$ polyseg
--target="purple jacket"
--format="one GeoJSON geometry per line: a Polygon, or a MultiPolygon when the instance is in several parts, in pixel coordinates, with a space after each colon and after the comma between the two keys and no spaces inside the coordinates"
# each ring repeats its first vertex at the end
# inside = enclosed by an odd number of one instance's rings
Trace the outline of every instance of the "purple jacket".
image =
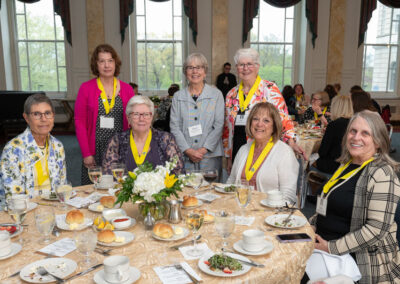
{"type": "MultiPolygon", "coordinates": [[[[98,88],[96,78],[94,78],[82,84],[79,90],[75,104],[75,124],[76,134],[81,150],[83,158],[95,155],[95,143],[96,125],[98,114],[98,99],[100,96],[101,92],[98,88]]],[[[122,100],[124,116],[123,117],[123,130],[127,130],[129,127],[125,112],[126,106],[130,98],[134,96],[134,92],[131,86],[123,81],[120,81],[120,90],[119,94],[122,100]]]]}

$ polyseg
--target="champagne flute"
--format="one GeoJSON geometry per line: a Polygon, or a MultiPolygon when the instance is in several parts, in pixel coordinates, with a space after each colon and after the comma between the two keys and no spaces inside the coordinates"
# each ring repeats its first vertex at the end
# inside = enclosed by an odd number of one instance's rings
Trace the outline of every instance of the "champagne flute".
{"type": "Polygon", "coordinates": [[[191,176],[189,181],[189,185],[195,189],[196,190],[198,190],[201,186],[203,182],[203,172],[200,170],[190,170],[188,171],[191,176]]]}
{"type": "Polygon", "coordinates": [[[95,187],[95,189],[97,188],[99,183],[100,183],[102,176],[102,171],[101,167],[97,166],[93,166],[93,167],[88,168],[88,173],[90,180],[94,183],[95,187]]]}
{"type": "Polygon", "coordinates": [[[191,212],[186,215],[186,219],[185,221],[187,226],[193,233],[193,249],[187,250],[187,254],[194,257],[198,257],[202,255],[203,255],[204,251],[203,250],[198,248],[197,246],[196,239],[198,230],[200,229],[203,223],[204,219],[204,214],[200,212],[191,212]]]}
{"type": "Polygon", "coordinates": [[[111,166],[112,173],[114,177],[120,185],[123,181],[123,177],[125,172],[125,164],[121,163],[112,163],[111,166]]]}
{"type": "Polygon", "coordinates": [[[89,228],[82,231],[74,231],[74,239],[77,249],[80,253],[84,255],[84,259],[81,261],[79,263],[82,269],[84,269],[90,267],[94,264],[96,260],[94,258],[90,257],[90,254],[95,250],[97,243],[97,235],[95,231],[91,228],[89,228]]]}
{"type": "Polygon", "coordinates": [[[57,186],[56,191],[57,194],[60,202],[62,205],[60,209],[65,211],[66,210],[68,209],[66,202],[71,198],[73,189],[71,183],[67,181],[64,184],[57,186]]]}
{"type": "Polygon", "coordinates": [[[242,214],[240,215],[244,216],[245,214],[245,209],[249,203],[251,199],[251,188],[247,180],[245,181],[242,180],[241,183],[236,185],[236,200],[241,209],[242,214]]]}
{"type": "MultiPolygon", "coordinates": [[[[22,229],[21,224],[28,210],[29,198],[29,196],[24,194],[20,194],[18,195],[14,195],[12,196],[7,200],[8,214],[13,218],[17,225],[19,230],[21,230],[22,229]]],[[[18,241],[22,244],[24,244],[24,239],[20,236],[18,241]]]]}
{"type": "MultiPolygon", "coordinates": [[[[218,234],[222,237],[223,241],[222,244],[222,248],[226,248],[227,248],[229,244],[227,240],[227,239],[232,233],[235,227],[235,216],[228,213],[224,211],[221,211],[216,214],[215,219],[215,228],[218,234]]],[[[223,249],[221,250],[224,251],[223,249]]]]}
{"type": "Polygon", "coordinates": [[[54,210],[52,207],[49,206],[45,207],[40,207],[35,210],[35,222],[37,230],[45,237],[39,241],[41,244],[45,244],[50,242],[51,240],[50,236],[52,232],[56,222],[55,221],[55,215],[54,210]]]}

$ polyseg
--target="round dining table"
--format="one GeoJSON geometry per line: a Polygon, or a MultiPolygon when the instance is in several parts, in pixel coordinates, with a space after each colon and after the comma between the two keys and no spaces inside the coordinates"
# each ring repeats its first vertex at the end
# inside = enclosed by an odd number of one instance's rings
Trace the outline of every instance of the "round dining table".
{"type": "MultiPolygon", "coordinates": [[[[198,266],[198,260],[185,260],[180,251],[171,249],[170,247],[192,238],[192,232],[183,240],[170,242],[157,240],[152,237],[151,231],[146,231],[144,226],[143,219],[139,214],[137,204],[125,203],[122,207],[129,216],[137,219],[137,224],[126,230],[133,233],[135,237],[133,241],[127,245],[115,248],[111,251],[111,255],[124,255],[129,257],[131,266],[136,267],[141,273],[141,278],[135,283],[162,283],[153,267],[171,265],[175,263],[186,261],[197,273],[202,279],[202,283],[299,283],[304,273],[307,261],[314,249],[315,234],[309,223],[299,228],[293,229],[285,229],[273,227],[265,223],[265,218],[271,215],[281,213],[289,214],[287,212],[281,212],[277,209],[263,206],[259,202],[267,197],[266,193],[253,191],[251,201],[244,212],[247,217],[254,216],[254,221],[250,226],[244,225],[236,225],[233,233],[228,239],[231,250],[234,243],[240,240],[243,232],[248,229],[258,229],[264,231],[266,239],[272,241],[274,248],[270,253],[258,256],[245,256],[253,261],[264,264],[263,268],[252,267],[250,271],[243,275],[231,278],[211,276],[201,271],[198,266]],[[276,235],[287,233],[307,233],[313,241],[305,242],[281,243],[277,241],[276,235]]],[[[28,264],[47,257],[37,251],[46,246],[38,242],[41,236],[35,226],[33,210],[28,212],[23,223],[25,231],[20,235],[26,241],[19,253],[13,257],[0,261],[0,283],[25,283],[18,276],[8,277],[28,264]]],[[[199,208],[214,212],[224,210],[233,214],[240,215],[240,209],[236,202],[234,194],[224,194],[209,188],[209,192],[217,194],[219,198],[210,203],[205,203],[199,208]]],[[[199,232],[202,237],[200,241],[206,244],[214,252],[220,252],[222,245],[222,240],[215,230],[214,222],[201,225],[199,232]]],[[[67,283],[93,283],[93,277],[102,267],[70,281],[67,283]]],[[[33,202],[50,204],[37,206],[53,206],[57,215],[67,212],[59,210],[59,201],[44,201],[37,197],[33,202]]],[[[73,188],[78,192],[78,196],[85,196],[94,188],[90,185],[73,188]]],[[[53,236],[52,242],[65,238],[73,238],[76,232],[68,231],[62,231],[57,238],[53,236]]],[[[63,257],[79,262],[83,259],[83,255],[76,250],[63,257]]],[[[0,223],[11,223],[11,217],[5,212],[0,212],[0,223]]],[[[100,214],[84,209],[80,209],[88,217],[94,219],[100,214]]],[[[102,263],[106,256],[93,252],[92,256],[96,258],[98,263],[102,263]]],[[[195,194],[194,190],[186,188],[179,195],[195,194]]],[[[294,215],[306,218],[299,210],[295,210],[294,215]]],[[[79,273],[82,269],[78,267],[74,273],[79,273]]],[[[176,225],[185,226],[184,221],[176,225]]],[[[187,210],[182,209],[182,216],[187,210]]],[[[97,191],[101,193],[107,193],[107,191],[97,191]]],[[[18,237],[11,239],[16,242],[18,237]]],[[[167,222],[166,218],[161,222],[167,222]]]]}

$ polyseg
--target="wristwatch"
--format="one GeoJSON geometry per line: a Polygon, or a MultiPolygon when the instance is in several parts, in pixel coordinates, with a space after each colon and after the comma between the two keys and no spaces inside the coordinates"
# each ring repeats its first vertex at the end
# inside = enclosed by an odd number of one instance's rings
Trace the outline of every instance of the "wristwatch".
{"type": "Polygon", "coordinates": [[[319,117],[317,118],[319,118],[323,116],[322,112],[321,114],[316,115],[319,117]]]}

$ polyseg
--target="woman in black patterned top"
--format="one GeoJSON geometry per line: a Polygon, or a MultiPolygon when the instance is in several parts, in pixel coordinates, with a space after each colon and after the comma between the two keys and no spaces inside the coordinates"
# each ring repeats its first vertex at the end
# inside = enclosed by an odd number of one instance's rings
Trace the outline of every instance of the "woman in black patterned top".
{"type": "Polygon", "coordinates": [[[325,92],[317,92],[312,95],[311,100],[312,106],[307,109],[304,114],[304,120],[313,120],[319,125],[326,127],[329,122],[331,121],[330,114],[330,102],[329,95],[325,92]]]}

